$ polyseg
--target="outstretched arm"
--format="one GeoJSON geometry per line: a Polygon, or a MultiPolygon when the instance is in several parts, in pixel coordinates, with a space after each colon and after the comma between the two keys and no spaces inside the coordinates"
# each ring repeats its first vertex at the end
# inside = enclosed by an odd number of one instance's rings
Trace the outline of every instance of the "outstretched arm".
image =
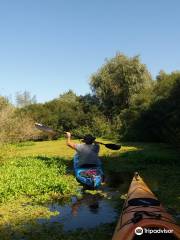
{"type": "Polygon", "coordinates": [[[76,150],[75,144],[76,146],[76,144],[71,141],[71,133],[70,132],[66,132],[67,142],[66,141],[67,146],[71,147],[72,149],[76,150]]]}

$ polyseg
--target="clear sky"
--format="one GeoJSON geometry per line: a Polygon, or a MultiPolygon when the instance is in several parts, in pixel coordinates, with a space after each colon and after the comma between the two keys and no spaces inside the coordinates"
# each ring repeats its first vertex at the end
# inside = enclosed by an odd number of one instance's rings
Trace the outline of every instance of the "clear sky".
{"type": "Polygon", "coordinates": [[[54,0],[0,0],[0,95],[10,96],[14,97],[15,92],[25,90],[30,91],[32,95],[36,95],[38,102],[44,102],[57,97],[62,93],[70,89],[74,90],[78,94],[84,94],[90,92],[90,90],[88,82],[92,73],[96,72],[102,65],[105,59],[113,57],[117,52],[121,52],[131,57],[135,55],[140,55],[142,63],[146,64],[154,78],[162,68],[168,73],[172,71],[180,70],[180,0],[153,0],[149,1],[143,0],[54,0]]]}

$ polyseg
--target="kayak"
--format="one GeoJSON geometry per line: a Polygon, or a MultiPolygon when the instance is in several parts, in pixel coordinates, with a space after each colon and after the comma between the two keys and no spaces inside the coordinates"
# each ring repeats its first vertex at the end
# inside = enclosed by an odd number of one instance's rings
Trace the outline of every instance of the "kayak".
{"type": "Polygon", "coordinates": [[[151,240],[175,240],[180,239],[180,226],[177,225],[170,214],[167,212],[160,202],[155,196],[137,173],[136,172],[129,188],[128,194],[123,207],[122,213],[120,217],[114,232],[112,240],[136,240],[140,239],[151,240]]]}
{"type": "Polygon", "coordinates": [[[104,178],[104,174],[101,165],[90,164],[86,164],[79,167],[78,165],[79,161],[79,159],[77,155],[75,155],[73,161],[74,166],[74,170],[77,181],[83,185],[85,187],[91,189],[96,189],[100,187],[102,183],[104,178]]]}

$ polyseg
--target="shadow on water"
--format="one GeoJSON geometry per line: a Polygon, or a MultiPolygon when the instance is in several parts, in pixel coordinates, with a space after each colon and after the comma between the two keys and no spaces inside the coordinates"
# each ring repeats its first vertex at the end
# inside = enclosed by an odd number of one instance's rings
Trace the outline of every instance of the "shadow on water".
{"type": "Polygon", "coordinates": [[[133,175],[131,172],[116,172],[110,171],[105,175],[108,177],[106,177],[108,184],[109,187],[117,188],[121,188],[122,185],[127,185],[127,186],[129,185],[133,175]]]}

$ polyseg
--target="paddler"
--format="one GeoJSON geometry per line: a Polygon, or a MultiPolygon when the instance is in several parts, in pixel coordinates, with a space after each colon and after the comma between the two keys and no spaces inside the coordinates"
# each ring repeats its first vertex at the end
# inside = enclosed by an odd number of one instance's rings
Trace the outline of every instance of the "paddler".
{"type": "Polygon", "coordinates": [[[98,156],[100,148],[99,144],[95,142],[95,137],[94,137],[90,134],[85,135],[83,139],[82,140],[83,143],[81,144],[74,143],[71,139],[71,134],[70,132],[66,132],[67,142],[67,146],[68,146],[76,151],[76,155],[78,158],[78,167],[87,167],[92,165],[101,166],[101,162],[98,156]]]}

